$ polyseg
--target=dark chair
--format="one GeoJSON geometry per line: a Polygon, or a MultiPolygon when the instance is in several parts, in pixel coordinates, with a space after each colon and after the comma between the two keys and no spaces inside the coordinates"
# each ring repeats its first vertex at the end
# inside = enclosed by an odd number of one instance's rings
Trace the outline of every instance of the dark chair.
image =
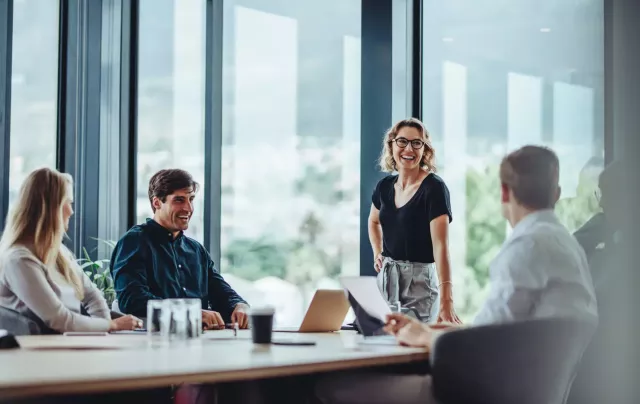
{"type": "Polygon", "coordinates": [[[16,336],[27,335],[36,335],[48,333],[50,330],[40,321],[25,316],[11,309],[0,307],[0,329],[4,329],[9,333],[16,336]]]}
{"type": "Polygon", "coordinates": [[[506,324],[475,327],[445,333],[437,339],[431,354],[431,369],[433,380],[433,393],[438,402],[444,404],[558,404],[565,403],[580,360],[596,328],[595,322],[566,319],[543,319],[506,324]]]}

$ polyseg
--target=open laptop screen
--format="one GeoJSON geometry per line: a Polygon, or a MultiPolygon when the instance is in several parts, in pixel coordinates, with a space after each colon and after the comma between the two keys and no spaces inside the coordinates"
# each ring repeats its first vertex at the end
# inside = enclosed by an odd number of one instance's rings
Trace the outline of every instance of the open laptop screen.
{"type": "Polygon", "coordinates": [[[356,322],[364,337],[382,335],[388,335],[382,330],[385,324],[380,319],[369,314],[358,302],[351,292],[347,292],[349,302],[354,312],[356,318],[356,322]]]}

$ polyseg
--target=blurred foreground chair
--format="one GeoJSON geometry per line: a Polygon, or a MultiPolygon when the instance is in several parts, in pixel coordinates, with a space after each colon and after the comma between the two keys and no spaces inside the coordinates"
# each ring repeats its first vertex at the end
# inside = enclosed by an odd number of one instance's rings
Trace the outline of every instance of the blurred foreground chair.
{"type": "Polygon", "coordinates": [[[505,324],[474,327],[445,333],[436,340],[430,357],[434,396],[440,404],[561,404],[565,403],[582,356],[597,326],[595,322],[559,318],[527,321],[505,324]]]}

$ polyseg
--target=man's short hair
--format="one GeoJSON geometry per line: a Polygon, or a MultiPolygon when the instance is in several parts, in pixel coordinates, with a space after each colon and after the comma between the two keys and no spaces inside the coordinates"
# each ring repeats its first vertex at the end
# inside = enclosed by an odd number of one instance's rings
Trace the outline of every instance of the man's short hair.
{"type": "Polygon", "coordinates": [[[557,155],[550,149],[546,147],[527,145],[507,155],[502,161],[500,168],[500,181],[511,190],[519,203],[530,209],[549,209],[553,208],[557,200],[559,185],[559,161],[557,155]]]}
{"type": "Polygon", "coordinates": [[[166,197],[181,189],[191,188],[194,193],[198,191],[199,185],[187,171],[179,169],[163,169],[154,174],[149,181],[148,195],[154,214],[156,209],[153,206],[153,196],[159,198],[162,202],[166,202],[166,197]]]}

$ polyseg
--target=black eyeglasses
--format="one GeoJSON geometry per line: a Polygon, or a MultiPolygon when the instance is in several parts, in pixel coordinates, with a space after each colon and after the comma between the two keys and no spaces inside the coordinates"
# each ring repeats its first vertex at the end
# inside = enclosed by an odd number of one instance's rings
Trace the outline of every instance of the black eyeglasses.
{"type": "Polygon", "coordinates": [[[403,137],[399,137],[392,140],[389,142],[394,142],[401,148],[406,148],[410,142],[413,149],[418,149],[422,148],[425,144],[422,140],[416,139],[410,141],[407,139],[403,137]]]}

